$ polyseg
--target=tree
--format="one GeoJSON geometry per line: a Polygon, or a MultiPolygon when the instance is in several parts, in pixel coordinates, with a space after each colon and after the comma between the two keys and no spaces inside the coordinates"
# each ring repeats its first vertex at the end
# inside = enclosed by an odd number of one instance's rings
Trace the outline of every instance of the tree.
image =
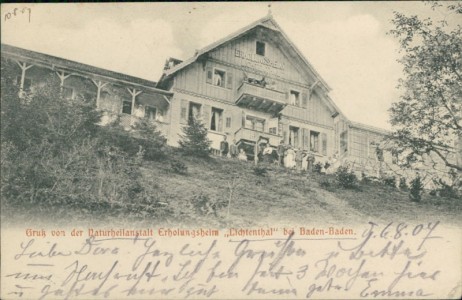
{"type": "Polygon", "coordinates": [[[179,142],[181,148],[183,152],[189,155],[193,155],[201,157],[209,157],[209,149],[211,142],[207,136],[207,130],[203,124],[198,120],[192,116],[189,121],[189,125],[182,128],[184,134],[179,142]]]}
{"type": "MultiPolygon", "coordinates": [[[[398,101],[390,108],[391,120],[394,130],[389,138],[393,143],[398,154],[405,154],[407,165],[423,160],[422,155],[438,156],[447,167],[462,171],[462,167],[449,157],[450,153],[454,152],[455,140],[462,141],[462,25],[451,26],[445,19],[434,24],[429,18],[422,20],[415,16],[408,16],[395,11],[392,22],[395,28],[389,33],[399,40],[400,50],[404,55],[399,61],[403,66],[404,77],[399,81],[399,87],[403,92],[398,101]]],[[[458,18],[462,17],[462,3],[451,3],[444,8],[447,12],[447,17],[455,14],[458,18]]],[[[442,9],[442,5],[434,2],[431,7],[434,10],[442,9]]]]}

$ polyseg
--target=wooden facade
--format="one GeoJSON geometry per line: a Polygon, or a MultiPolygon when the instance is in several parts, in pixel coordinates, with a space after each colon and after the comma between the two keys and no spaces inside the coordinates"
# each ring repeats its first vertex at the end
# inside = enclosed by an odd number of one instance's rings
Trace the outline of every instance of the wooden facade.
{"type": "Polygon", "coordinates": [[[254,143],[261,137],[265,139],[275,148],[282,140],[296,148],[308,150],[325,159],[335,153],[337,144],[334,130],[335,118],[341,114],[327,95],[329,88],[310,65],[306,64],[300,53],[294,51],[294,46],[286,37],[272,17],[266,17],[256,23],[204,50],[198,52],[196,56],[165,71],[160,83],[174,93],[172,104],[172,119],[170,140],[172,145],[176,144],[176,136],[181,133],[181,127],[187,124],[187,117],[193,109],[199,111],[199,117],[208,129],[213,148],[217,148],[224,135],[230,140],[236,139],[237,143],[254,143]]]}

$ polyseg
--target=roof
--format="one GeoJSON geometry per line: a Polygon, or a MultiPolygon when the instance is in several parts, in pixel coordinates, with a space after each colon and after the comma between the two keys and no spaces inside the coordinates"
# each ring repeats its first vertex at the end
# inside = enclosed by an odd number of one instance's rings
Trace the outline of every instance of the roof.
{"type": "Polygon", "coordinates": [[[173,93],[156,88],[156,82],[120,73],[101,68],[54,56],[17,47],[5,44],[1,44],[1,53],[20,59],[25,59],[30,60],[54,67],[76,71],[83,73],[87,73],[92,75],[96,75],[112,79],[123,82],[127,84],[137,85],[148,88],[153,91],[161,93],[165,95],[172,95],[173,93]]]}
{"type": "Polygon", "coordinates": [[[377,127],[364,124],[356,122],[350,121],[350,126],[354,128],[355,128],[372,132],[380,134],[386,135],[390,134],[390,131],[377,127]]]}
{"type": "Polygon", "coordinates": [[[288,37],[274,19],[270,13],[268,15],[231,34],[207,46],[196,52],[194,56],[188,59],[172,68],[168,70],[164,73],[166,76],[170,76],[194,62],[202,55],[209,52],[225,43],[230,41],[245,34],[252,29],[258,26],[262,26],[268,28],[272,30],[280,33],[289,46],[294,50],[297,55],[303,62],[310,72],[311,71],[313,73],[317,80],[319,80],[326,90],[332,90],[328,85],[314,68],[308,61],[297,47],[292,43],[288,37]]]}

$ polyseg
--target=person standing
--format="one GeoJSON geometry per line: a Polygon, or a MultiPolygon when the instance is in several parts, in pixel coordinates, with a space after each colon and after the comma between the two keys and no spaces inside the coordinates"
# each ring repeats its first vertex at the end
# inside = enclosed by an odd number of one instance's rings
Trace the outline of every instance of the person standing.
{"type": "Polygon", "coordinates": [[[272,162],[272,158],[273,148],[269,145],[271,144],[267,143],[263,151],[263,161],[269,164],[272,162]]]}
{"type": "Polygon", "coordinates": [[[306,156],[306,155],[302,149],[298,149],[296,152],[295,157],[295,162],[297,171],[301,172],[302,170],[302,164],[304,156],[306,156]]]}
{"type": "Polygon", "coordinates": [[[285,150],[285,147],[283,139],[282,141],[281,139],[280,143],[277,148],[278,160],[278,164],[279,166],[283,166],[284,164],[283,160],[286,148],[285,150]]]}
{"type": "Polygon", "coordinates": [[[234,138],[233,141],[229,148],[229,150],[231,158],[237,158],[238,154],[239,154],[239,150],[237,144],[236,146],[236,141],[234,138]]]}
{"type": "Polygon", "coordinates": [[[227,141],[227,137],[226,134],[223,138],[223,140],[220,144],[220,146],[221,156],[226,157],[228,153],[229,149],[229,145],[227,141]]]}
{"type": "Polygon", "coordinates": [[[286,151],[285,159],[284,164],[285,167],[291,169],[295,167],[295,153],[292,147],[290,145],[289,147],[286,151]]]}
{"type": "Polygon", "coordinates": [[[313,153],[310,153],[307,159],[308,165],[307,167],[309,172],[313,172],[314,171],[315,157],[313,153]]]}

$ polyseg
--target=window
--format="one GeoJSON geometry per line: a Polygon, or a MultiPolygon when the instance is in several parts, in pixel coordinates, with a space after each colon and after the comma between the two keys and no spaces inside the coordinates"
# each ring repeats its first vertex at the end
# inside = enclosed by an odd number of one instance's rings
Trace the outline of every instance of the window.
{"type": "Polygon", "coordinates": [[[222,125],[223,123],[223,110],[212,107],[212,112],[210,128],[212,130],[221,132],[222,131],[223,131],[222,125]]]}
{"type": "Polygon", "coordinates": [[[291,145],[295,147],[298,147],[299,145],[299,129],[298,127],[294,127],[290,126],[289,129],[289,145],[291,145]]]}
{"type": "Polygon", "coordinates": [[[257,41],[256,44],[256,54],[258,55],[265,56],[265,43],[263,42],[257,41]]]}
{"type": "Polygon", "coordinates": [[[190,123],[193,119],[197,120],[201,118],[201,105],[196,103],[190,102],[189,105],[189,114],[188,119],[190,123]]]}
{"type": "Polygon", "coordinates": [[[74,89],[69,87],[62,87],[62,91],[64,98],[69,99],[73,99],[74,97],[74,89]]]}
{"type": "Polygon", "coordinates": [[[296,106],[300,106],[300,93],[296,91],[291,90],[290,93],[290,104],[296,106]]]}
{"type": "Polygon", "coordinates": [[[264,127],[265,121],[266,120],[251,116],[246,116],[246,128],[252,129],[254,130],[263,132],[264,131],[264,127]]]}
{"type": "MultiPolygon", "coordinates": [[[[32,84],[32,80],[29,78],[25,77],[24,79],[24,83],[23,90],[26,91],[30,91],[31,86],[32,84]]],[[[19,86],[20,88],[21,82],[21,76],[17,76],[16,81],[17,86],[19,86]]]]}
{"type": "Polygon", "coordinates": [[[122,106],[122,113],[127,114],[131,114],[132,112],[132,105],[131,101],[123,101],[122,106]]]}
{"type": "Polygon", "coordinates": [[[222,70],[216,69],[214,69],[213,80],[213,85],[223,87],[225,87],[226,81],[226,72],[222,70]]]}
{"type": "Polygon", "coordinates": [[[150,121],[152,121],[156,120],[157,113],[157,109],[155,107],[149,106],[145,106],[145,112],[144,116],[150,121]]]}
{"type": "Polygon", "coordinates": [[[231,126],[231,117],[227,117],[226,120],[226,128],[230,128],[231,126]]]}
{"type": "Polygon", "coordinates": [[[310,150],[317,153],[319,152],[319,132],[311,131],[310,132],[310,150]]]}
{"type": "Polygon", "coordinates": [[[277,133],[277,127],[272,127],[270,128],[269,129],[269,133],[272,134],[276,135],[277,133]]]}

